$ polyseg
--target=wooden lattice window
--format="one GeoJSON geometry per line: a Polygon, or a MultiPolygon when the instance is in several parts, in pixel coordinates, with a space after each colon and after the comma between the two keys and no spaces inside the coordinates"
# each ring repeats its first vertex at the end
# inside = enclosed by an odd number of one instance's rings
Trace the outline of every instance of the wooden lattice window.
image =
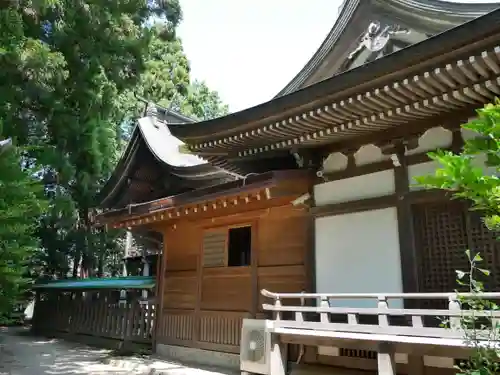
{"type": "Polygon", "coordinates": [[[227,262],[226,247],[227,249],[227,230],[214,230],[210,231],[205,231],[203,238],[203,267],[221,267],[226,266],[227,262]]]}
{"type": "Polygon", "coordinates": [[[204,233],[203,242],[203,267],[230,267],[249,266],[251,262],[251,226],[238,226],[240,227],[228,228],[220,230],[209,230],[204,233]]]}
{"type": "Polygon", "coordinates": [[[413,207],[414,224],[419,266],[419,283],[421,292],[448,292],[458,289],[455,270],[467,270],[469,265],[465,255],[465,250],[469,249],[473,252],[480,252],[484,260],[481,267],[491,271],[491,276],[484,279],[486,290],[500,290],[500,242],[496,240],[498,233],[493,233],[486,228],[477,212],[471,212],[466,204],[457,201],[421,204],[413,207]]]}
{"type": "Polygon", "coordinates": [[[485,289],[489,291],[496,291],[500,290],[500,241],[497,239],[500,237],[500,233],[491,231],[487,229],[477,212],[468,212],[469,220],[468,227],[469,239],[472,249],[480,252],[483,259],[481,267],[490,270],[490,275],[484,278],[485,289]]]}

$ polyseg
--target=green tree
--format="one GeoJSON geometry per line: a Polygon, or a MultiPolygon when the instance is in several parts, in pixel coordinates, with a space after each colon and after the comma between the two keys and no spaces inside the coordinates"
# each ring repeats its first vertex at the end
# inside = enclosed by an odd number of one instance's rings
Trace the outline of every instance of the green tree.
{"type": "Polygon", "coordinates": [[[134,125],[133,120],[140,116],[145,104],[137,101],[136,96],[139,96],[167,108],[170,108],[196,120],[206,120],[229,114],[228,106],[223,103],[217,92],[210,89],[205,82],[196,81],[190,82],[189,74],[190,70],[188,61],[184,53],[180,39],[176,38],[165,38],[164,26],[156,24],[151,27],[151,42],[145,60],[145,69],[136,85],[122,94],[120,103],[121,113],[125,116],[122,121],[126,124],[124,132],[129,134],[134,125]]]}
{"type": "MultiPolygon", "coordinates": [[[[175,29],[182,17],[179,0],[139,0],[119,1],[85,0],[19,0],[6,2],[0,9],[0,121],[4,125],[2,135],[13,138],[20,147],[26,146],[26,159],[29,167],[39,165],[38,175],[43,183],[45,195],[49,201],[48,209],[42,216],[36,232],[41,247],[32,258],[32,269],[50,276],[63,277],[71,273],[76,276],[79,264],[88,275],[116,272],[116,262],[120,241],[115,241],[120,231],[105,232],[92,226],[96,194],[111,173],[123,147],[123,132],[129,130],[136,117],[141,113],[142,105],[134,96],[139,95],[158,102],[162,99],[172,101],[189,96],[189,66],[180,41],[175,35],[175,29]]],[[[209,95],[198,95],[202,100],[209,95]]]]}
{"type": "Polygon", "coordinates": [[[12,148],[0,154],[0,297],[0,322],[5,322],[8,318],[10,312],[20,296],[26,289],[28,280],[25,279],[27,262],[36,251],[38,247],[38,242],[35,233],[37,220],[45,208],[45,201],[43,197],[43,187],[39,180],[33,177],[35,171],[31,168],[25,168],[26,162],[18,150],[12,148]]]}
{"type": "Polygon", "coordinates": [[[461,127],[475,133],[476,137],[466,140],[462,151],[458,153],[440,150],[429,154],[430,158],[439,163],[440,167],[436,171],[434,175],[424,176],[417,178],[418,183],[427,187],[442,189],[452,192],[455,197],[464,199],[472,202],[472,209],[481,211],[484,216],[486,225],[491,229],[500,229],[500,181],[498,175],[500,171],[500,101],[493,104],[489,104],[477,111],[477,118],[470,121],[461,127]]]}
{"type": "MultiPolygon", "coordinates": [[[[487,227],[491,230],[496,231],[500,229],[500,182],[498,177],[500,170],[500,102],[496,101],[477,111],[477,117],[461,127],[475,133],[475,137],[465,140],[462,152],[440,151],[433,152],[428,155],[440,165],[434,175],[424,176],[417,178],[417,182],[429,188],[443,189],[452,193],[455,198],[463,199],[471,203],[471,209],[480,211],[487,227]]],[[[497,347],[500,336],[500,325],[491,318],[487,324],[476,316],[465,316],[460,319],[460,327],[464,332],[464,341],[473,348],[473,352],[468,361],[459,366],[460,372],[473,375],[488,375],[497,374],[500,369],[500,352],[497,347]]],[[[498,305],[482,298],[481,294],[484,290],[482,282],[478,280],[477,275],[489,276],[490,271],[477,266],[483,260],[475,248],[473,254],[470,249],[464,249],[470,264],[470,270],[456,270],[457,276],[457,283],[468,288],[472,296],[459,298],[462,308],[474,311],[481,310],[499,310],[498,305]]]]}
{"type": "Polygon", "coordinates": [[[135,120],[142,115],[144,108],[144,104],[136,98],[138,97],[146,98],[149,101],[158,102],[163,101],[169,103],[177,98],[186,94],[189,86],[189,68],[188,61],[183,51],[180,39],[174,37],[170,40],[171,34],[169,33],[165,34],[165,29],[163,25],[159,24],[154,24],[150,27],[151,39],[144,57],[144,69],[141,73],[136,84],[132,86],[121,94],[117,104],[118,111],[121,116],[119,121],[122,125],[122,132],[128,135],[135,124],[135,120]]]}
{"type": "MultiPolygon", "coordinates": [[[[195,80],[193,83],[188,86],[187,93],[174,99],[174,109],[197,120],[207,120],[216,118],[229,114],[229,107],[223,103],[216,91],[210,90],[206,83],[195,80]]],[[[165,106],[169,104],[167,101],[163,100],[159,103],[165,106]]]]}
{"type": "Polygon", "coordinates": [[[12,137],[22,146],[29,145],[29,156],[41,164],[47,195],[51,201],[50,210],[43,218],[39,233],[45,255],[37,259],[47,267],[46,271],[62,276],[72,263],[74,272],[79,262],[90,274],[97,272],[102,254],[109,250],[106,241],[97,241],[103,234],[91,227],[92,209],[96,192],[113,167],[118,155],[119,125],[123,115],[119,105],[120,95],[137,84],[142,72],[146,69],[145,61],[152,39],[152,29],[144,26],[153,16],[162,19],[162,38],[175,38],[174,30],[181,18],[178,0],[154,1],[132,0],[127,2],[86,0],[53,0],[23,1],[12,1],[0,9],[0,62],[2,66],[0,73],[0,120],[4,125],[4,135],[12,137]]]}

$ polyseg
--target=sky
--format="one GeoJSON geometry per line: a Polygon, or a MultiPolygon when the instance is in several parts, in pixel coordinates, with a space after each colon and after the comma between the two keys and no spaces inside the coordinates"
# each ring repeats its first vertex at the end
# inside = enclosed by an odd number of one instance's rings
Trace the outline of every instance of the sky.
{"type": "MultiPolygon", "coordinates": [[[[285,87],[310,59],[321,44],[336,20],[342,0],[180,0],[183,13],[183,20],[178,31],[191,67],[191,78],[205,81],[210,88],[218,92],[223,102],[228,104],[231,112],[242,110],[269,100],[285,87]]],[[[467,2],[477,2],[478,0],[461,0],[467,2]]],[[[496,0],[481,0],[485,2],[493,2],[496,0]]]]}
{"type": "Polygon", "coordinates": [[[335,22],[341,0],[180,0],[183,16],[183,21],[178,30],[186,54],[190,62],[192,79],[204,80],[210,88],[218,92],[223,102],[229,105],[231,112],[241,110],[264,102],[275,96],[303,67],[318,48],[335,22]]]}

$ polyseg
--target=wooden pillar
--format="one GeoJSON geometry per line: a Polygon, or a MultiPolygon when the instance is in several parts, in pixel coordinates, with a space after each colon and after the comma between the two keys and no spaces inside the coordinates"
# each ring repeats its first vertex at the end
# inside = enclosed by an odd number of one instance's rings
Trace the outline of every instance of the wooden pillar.
{"type": "Polygon", "coordinates": [[[40,301],[41,301],[40,291],[38,289],[35,293],[35,297],[34,301],[32,319],[32,330],[35,332],[40,329],[39,325],[38,316],[40,313],[41,305],[40,301]]]}
{"type": "MultiPolygon", "coordinates": [[[[407,198],[410,191],[408,167],[403,144],[396,148],[396,153],[399,163],[394,169],[395,192],[397,196],[397,205],[396,207],[397,213],[399,240],[401,264],[403,292],[410,293],[418,292],[419,288],[418,273],[418,258],[415,243],[412,211],[410,202],[407,198]]],[[[405,301],[405,306],[412,307],[411,303],[405,301]]]]}
{"type": "MultiPolygon", "coordinates": [[[[147,259],[147,251],[145,248],[143,251],[142,263],[143,262],[142,276],[150,276],[150,265],[147,259]]],[[[143,290],[142,293],[142,299],[146,300],[148,297],[148,290],[143,290]]]]}
{"type": "MultiPolygon", "coordinates": [[[[124,251],[124,255],[122,272],[122,276],[127,276],[127,265],[126,260],[128,256],[130,249],[132,245],[132,232],[129,230],[127,230],[126,235],[126,239],[124,251]]],[[[126,303],[127,296],[127,292],[125,290],[121,290],[120,293],[120,304],[126,303]]]]}
{"type": "Polygon", "coordinates": [[[425,373],[424,360],[422,355],[416,355],[408,354],[408,366],[407,364],[408,371],[408,375],[424,375],[425,373]]]}
{"type": "Polygon", "coordinates": [[[163,317],[164,295],[165,274],[166,270],[167,254],[167,245],[165,233],[163,236],[163,247],[162,251],[158,254],[157,267],[158,273],[157,271],[156,280],[157,285],[156,290],[157,294],[155,297],[155,307],[153,329],[152,345],[153,353],[155,353],[157,344],[157,338],[163,326],[163,317]]]}
{"type": "Polygon", "coordinates": [[[378,375],[396,375],[396,371],[395,354],[393,349],[390,344],[386,343],[380,343],[377,356],[378,368],[378,375]]]}
{"type": "Polygon", "coordinates": [[[251,289],[252,296],[251,315],[252,318],[256,318],[259,310],[259,301],[260,293],[258,283],[258,267],[259,245],[259,237],[258,220],[254,220],[251,224],[251,289]]]}
{"type": "Polygon", "coordinates": [[[193,342],[193,347],[198,340],[199,342],[201,322],[201,308],[202,290],[204,262],[203,261],[204,231],[200,228],[202,234],[198,237],[201,239],[199,245],[198,249],[197,276],[197,286],[195,307],[194,316],[193,331],[192,340],[193,342]]]}
{"type": "Polygon", "coordinates": [[[134,297],[130,303],[131,304],[127,303],[126,313],[125,314],[123,328],[122,337],[122,341],[120,349],[123,350],[128,350],[129,346],[132,339],[136,309],[138,301],[134,297]]]}
{"type": "MultiPolygon", "coordinates": [[[[309,210],[307,227],[308,235],[306,254],[305,261],[306,285],[306,291],[309,293],[316,293],[316,258],[315,254],[316,242],[316,218],[314,214],[309,210]]],[[[310,191],[309,193],[311,197],[310,200],[311,204],[314,205],[314,182],[310,187],[310,191]]]]}
{"type": "Polygon", "coordinates": [[[270,365],[269,369],[271,375],[287,375],[287,348],[288,346],[279,340],[279,336],[275,334],[271,334],[271,340],[270,365]]]}

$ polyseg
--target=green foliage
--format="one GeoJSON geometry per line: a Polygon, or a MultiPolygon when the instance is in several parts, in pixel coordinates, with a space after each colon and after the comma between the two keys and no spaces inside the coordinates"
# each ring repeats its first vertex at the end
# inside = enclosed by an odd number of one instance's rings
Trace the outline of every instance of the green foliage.
{"type": "Polygon", "coordinates": [[[0,283],[0,322],[4,321],[28,285],[25,278],[27,262],[37,249],[38,241],[34,235],[38,218],[46,207],[46,203],[43,197],[43,187],[41,183],[33,178],[33,169],[22,168],[22,160],[19,152],[12,148],[0,154],[0,283]]]}
{"type": "MultiPolygon", "coordinates": [[[[191,84],[190,84],[185,95],[175,98],[173,108],[178,111],[197,120],[207,120],[216,118],[227,115],[229,113],[229,109],[227,105],[223,104],[217,92],[210,90],[205,82],[195,81],[191,84]]],[[[160,105],[167,106],[171,104],[166,101],[160,101],[160,105]]]]}
{"type": "Polygon", "coordinates": [[[417,182],[427,187],[443,189],[453,192],[455,197],[470,200],[475,210],[481,210],[484,215],[485,222],[490,229],[500,228],[500,181],[498,175],[500,171],[500,102],[489,104],[477,111],[477,119],[472,120],[462,127],[474,132],[478,136],[465,141],[463,151],[457,154],[450,151],[439,151],[430,153],[429,156],[440,164],[440,168],[432,175],[417,178],[417,182]],[[487,173],[482,165],[482,161],[488,168],[487,173]]]}
{"type": "MultiPolygon", "coordinates": [[[[472,205],[471,209],[480,211],[488,228],[495,231],[500,229],[500,187],[498,175],[500,171],[500,102],[496,101],[477,111],[477,118],[468,122],[462,127],[475,133],[475,137],[465,141],[463,149],[459,154],[448,151],[438,151],[428,154],[432,159],[440,164],[434,175],[419,177],[416,181],[425,187],[442,189],[452,192],[453,197],[470,201],[472,205]]],[[[465,341],[474,349],[470,359],[458,367],[461,373],[475,375],[484,375],[497,374],[500,370],[500,352],[498,348],[498,341],[500,337],[500,326],[496,320],[486,319],[472,315],[460,317],[460,327],[465,334],[465,341]]],[[[481,297],[484,287],[478,277],[490,275],[490,271],[478,266],[482,259],[479,253],[472,255],[469,249],[466,253],[470,266],[469,270],[465,271],[457,270],[457,284],[468,287],[471,296],[460,298],[462,308],[474,311],[499,310],[496,304],[481,297]]]]}
{"type": "Polygon", "coordinates": [[[125,116],[122,120],[129,123],[125,133],[130,133],[131,120],[141,115],[144,105],[136,100],[135,95],[145,98],[166,108],[170,108],[192,118],[199,120],[206,120],[222,116],[229,113],[228,105],[223,104],[217,92],[210,90],[206,83],[195,80],[190,84],[189,73],[189,63],[183,51],[181,41],[176,38],[165,40],[163,36],[165,28],[161,25],[155,24],[150,27],[151,35],[151,41],[148,52],[145,58],[145,70],[140,76],[138,83],[131,89],[124,92],[120,97],[119,104],[121,113],[125,116]]]}
{"type": "MultiPolygon", "coordinates": [[[[498,342],[500,338],[500,323],[496,320],[492,319],[488,313],[486,317],[480,317],[473,314],[460,317],[460,323],[457,328],[461,329],[464,333],[464,340],[473,350],[472,354],[467,360],[460,363],[457,367],[461,374],[474,375],[491,375],[500,373],[500,351],[498,347],[498,342]]],[[[463,310],[468,310],[474,312],[497,312],[500,310],[497,304],[482,297],[484,290],[483,283],[478,280],[478,277],[491,275],[489,271],[478,266],[483,260],[479,253],[472,255],[469,249],[466,254],[470,266],[468,271],[456,271],[458,285],[468,285],[469,296],[459,296],[459,302],[463,310]]]]}
{"type": "Polygon", "coordinates": [[[29,262],[28,276],[63,277],[76,276],[80,265],[86,275],[117,274],[122,252],[121,231],[106,231],[92,227],[96,195],[112,171],[125,144],[123,134],[141,112],[143,105],[136,100],[134,93],[157,102],[161,100],[183,103],[188,99],[194,113],[205,114],[198,108],[204,108],[202,101],[210,101],[208,113],[215,113],[222,105],[217,95],[206,88],[195,95],[189,77],[189,65],[175,30],[182,18],[179,0],[137,0],[115,1],[79,0],[12,0],[0,5],[0,122],[0,137],[12,137],[23,152],[22,166],[16,153],[2,157],[0,171],[0,194],[8,184],[12,202],[0,195],[0,219],[15,212],[23,223],[0,228],[0,242],[10,258],[0,265],[0,301],[12,301],[21,283],[17,284],[26,258],[29,262]],[[44,199],[38,200],[38,184],[30,185],[35,177],[43,188],[44,199]],[[10,177],[2,171],[6,168],[22,168],[10,177]],[[10,178],[19,178],[18,191],[12,188],[14,181],[10,178]],[[46,210],[41,211],[44,200],[48,200],[46,210]]]}

